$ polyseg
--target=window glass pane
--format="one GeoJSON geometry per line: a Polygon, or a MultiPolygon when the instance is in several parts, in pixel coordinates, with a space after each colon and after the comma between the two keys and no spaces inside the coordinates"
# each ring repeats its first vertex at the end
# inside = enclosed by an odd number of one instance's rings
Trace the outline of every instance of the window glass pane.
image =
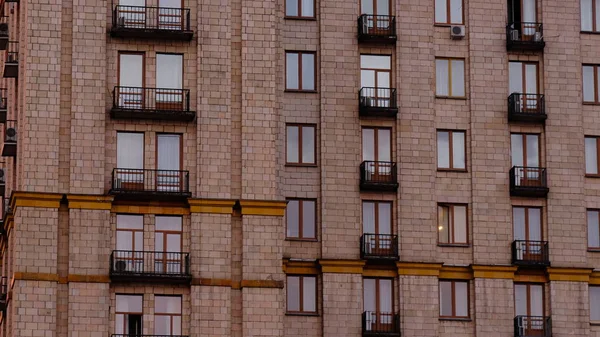
{"type": "Polygon", "coordinates": [[[585,139],[585,149],[586,171],[587,174],[598,174],[598,168],[597,145],[597,138],[587,137],[585,139]]]}
{"type": "Polygon", "coordinates": [[[302,16],[305,17],[314,17],[314,10],[313,6],[314,4],[314,0],[302,0],[301,6],[302,16]]]}
{"type": "Polygon", "coordinates": [[[315,127],[302,127],[302,163],[315,163],[315,127]]]}
{"type": "Polygon", "coordinates": [[[525,240],[526,238],[525,225],[525,208],[521,207],[514,207],[513,210],[513,215],[514,239],[517,240],[525,240]]]}
{"type": "Polygon", "coordinates": [[[130,251],[134,250],[133,247],[133,231],[127,231],[119,230],[117,231],[116,232],[116,249],[119,250],[130,251]]]}
{"type": "MultiPolygon", "coordinates": [[[[117,132],[117,167],[127,169],[143,169],[144,155],[144,133],[117,132]]],[[[128,180],[134,179],[133,177],[129,177],[133,174],[128,174],[126,178],[128,180]]]]}
{"type": "Polygon", "coordinates": [[[379,311],[383,313],[393,313],[392,280],[388,279],[379,279],[379,297],[380,304],[379,311]]]}
{"type": "Polygon", "coordinates": [[[457,97],[465,97],[465,79],[464,60],[451,60],[452,78],[452,96],[457,97]]]}
{"type": "Polygon", "coordinates": [[[529,240],[536,241],[542,241],[541,224],[541,209],[537,208],[528,208],[529,224],[529,240]]]}
{"type": "Polygon", "coordinates": [[[371,161],[375,160],[375,144],[374,129],[364,128],[362,130],[363,135],[362,139],[363,151],[363,161],[371,161]]]}
{"type": "Polygon", "coordinates": [[[378,205],[379,216],[378,220],[379,220],[378,226],[379,232],[378,234],[391,234],[391,203],[384,202],[380,202],[378,205]]]}
{"type": "Polygon", "coordinates": [[[172,316],[172,328],[171,335],[174,336],[180,336],[182,335],[181,328],[181,316],[172,316]]]}
{"type": "Polygon", "coordinates": [[[391,70],[391,56],[381,55],[361,55],[361,69],[376,69],[391,70]]]}
{"type": "Polygon", "coordinates": [[[449,96],[449,85],[448,64],[449,64],[448,60],[442,59],[438,59],[436,62],[436,95],[441,96],[449,96]]]}
{"type": "Polygon", "coordinates": [[[594,0],[595,2],[595,22],[596,26],[595,30],[597,33],[600,29],[600,1],[598,0],[594,0]]]}
{"type": "Polygon", "coordinates": [[[302,54],[302,90],[315,90],[315,54],[302,54]]]}
{"type": "Polygon", "coordinates": [[[289,200],[287,206],[286,210],[287,228],[287,237],[299,237],[299,200],[289,200]]]}
{"type": "Polygon", "coordinates": [[[463,7],[462,1],[464,0],[450,0],[451,16],[451,23],[458,24],[462,24],[463,22],[463,12],[462,5],[463,7]]]}
{"type": "Polygon", "coordinates": [[[373,1],[375,0],[362,0],[364,1],[360,1],[361,5],[361,14],[373,14],[373,1]]]}
{"type": "Polygon", "coordinates": [[[599,219],[599,215],[598,211],[587,211],[588,233],[588,247],[593,247],[595,248],[600,247],[600,240],[599,219]]]}
{"type": "Polygon", "coordinates": [[[455,282],[455,299],[456,317],[468,317],[468,282],[455,282]]]}
{"type": "Polygon", "coordinates": [[[125,320],[125,315],[121,314],[116,314],[115,317],[115,333],[118,334],[125,334],[124,324],[125,320]]]}
{"type": "Polygon", "coordinates": [[[390,15],[389,6],[390,1],[388,0],[377,0],[377,13],[374,14],[379,15],[390,15]]]}
{"type": "Polygon", "coordinates": [[[155,313],[181,314],[181,297],[177,296],[155,296],[155,313]]]}
{"type": "Polygon", "coordinates": [[[453,316],[452,309],[452,282],[440,281],[440,316],[453,316]]]}
{"type": "Polygon", "coordinates": [[[377,306],[376,305],[377,301],[376,296],[376,279],[363,279],[363,291],[364,311],[373,312],[377,310],[377,306]]]}
{"type": "Polygon", "coordinates": [[[303,204],[303,229],[302,238],[315,238],[315,202],[310,200],[304,200],[302,204],[303,204]]]}
{"type": "Polygon", "coordinates": [[[537,64],[527,64],[525,65],[526,87],[526,93],[531,94],[537,94],[537,64]]]}
{"type": "Polygon", "coordinates": [[[140,231],[136,231],[134,235],[134,251],[139,252],[143,251],[143,232],[140,231]]]}
{"type": "Polygon", "coordinates": [[[159,315],[155,315],[154,318],[154,327],[155,331],[154,332],[156,335],[169,336],[171,335],[170,326],[170,316],[159,315]]]}
{"type": "Polygon", "coordinates": [[[316,312],[316,277],[303,277],[303,312],[316,312]]]}
{"type": "Polygon", "coordinates": [[[300,0],[286,0],[286,16],[298,16],[298,1],[300,0]]]}
{"type": "Polygon", "coordinates": [[[539,167],[539,135],[526,135],[527,151],[527,160],[526,167],[539,167]]]}
{"type": "Polygon", "coordinates": [[[438,227],[439,243],[449,243],[449,208],[445,206],[438,206],[438,227]]]}
{"type": "Polygon", "coordinates": [[[522,284],[516,284],[515,287],[515,311],[516,315],[521,316],[527,316],[529,315],[527,303],[527,286],[522,284]]]}
{"type": "Polygon", "coordinates": [[[593,321],[600,321],[600,287],[594,287],[590,286],[589,289],[590,314],[590,320],[593,321]]]}
{"type": "MultiPolygon", "coordinates": [[[[164,134],[160,135],[157,135],[157,169],[162,170],[180,170],[181,161],[180,157],[181,149],[181,136],[172,134],[164,134]]],[[[169,184],[177,184],[177,177],[173,178],[167,177],[162,177],[159,183],[163,185],[163,188],[169,188],[169,184]]],[[[165,100],[169,98],[161,98],[165,100]]]]}
{"type": "MultiPolygon", "coordinates": [[[[156,53],[156,79],[157,87],[159,88],[182,89],[183,81],[183,55],[171,54],[164,54],[156,53]]],[[[157,99],[164,101],[165,99],[173,101],[173,98],[168,96],[176,96],[174,95],[157,95],[157,99]]]]}
{"type": "Polygon", "coordinates": [[[594,67],[590,66],[583,66],[583,100],[586,102],[594,102],[595,98],[594,72],[594,67]]]}
{"type": "Polygon", "coordinates": [[[435,22],[440,23],[448,23],[447,12],[447,0],[435,0],[435,22]]]}
{"type": "Polygon", "coordinates": [[[461,132],[452,132],[453,138],[453,168],[460,169],[465,169],[465,133],[461,132]]]}
{"type": "Polygon", "coordinates": [[[296,53],[286,53],[286,89],[299,89],[299,79],[298,75],[299,71],[299,55],[296,53]]]}
{"type": "Polygon", "coordinates": [[[300,284],[299,277],[293,276],[287,276],[287,311],[300,311],[300,293],[299,288],[300,284]]]}
{"type": "Polygon", "coordinates": [[[543,286],[539,285],[529,285],[530,291],[530,316],[544,316],[543,301],[543,286]]]}
{"type": "Polygon", "coordinates": [[[454,229],[454,243],[467,243],[467,210],[466,206],[453,206],[454,223],[453,221],[454,229]]]}
{"type": "Polygon", "coordinates": [[[119,54],[119,70],[120,74],[119,79],[119,85],[126,87],[142,87],[143,79],[144,55],[140,54],[119,54]]]}
{"type": "Polygon", "coordinates": [[[298,139],[298,127],[294,126],[287,126],[287,163],[299,163],[299,156],[298,152],[299,148],[298,139]]]}
{"type": "Polygon", "coordinates": [[[139,215],[130,215],[118,214],[116,219],[117,221],[117,229],[134,229],[143,230],[143,216],[139,215]]]}
{"type": "Polygon", "coordinates": [[[363,211],[363,233],[368,234],[374,234],[375,232],[375,203],[373,202],[369,202],[363,201],[362,205],[363,211]]]}
{"type": "Polygon", "coordinates": [[[515,166],[523,166],[524,164],[523,159],[524,161],[523,154],[523,135],[521,134],[511,134],[511,143],[512,165],[515,166]]]}
{"type": "Polygon", "coordinates": [[[176,231],[181,231],[182,229],[182,218],[180,217],[166,216],[156,216],[155,218],[156,226],[155,230],[176,231]]]}
{"type": "Polygon", "coordinates": [[[138,295],[116,295],[116,312],[135,313],[142,313],[142,296],[138,295]]]}
{"type": "Polygon", "coordinates": [[[387,129],[378,129],[378,158],[375,159],[378,161],[391,162],[391,130],[387,129]]]}
{"type": "Polygon", "coordinates": [[[509,93],[524,93],[523,86],[523,67],[521,62],[509,62],[509,93]]]}
{"type": "Polygon", "coordinates": [[[437,133],[437,142],[438,168],[450,168],[449,145],[449,132],[442,131],[437,133]]]}

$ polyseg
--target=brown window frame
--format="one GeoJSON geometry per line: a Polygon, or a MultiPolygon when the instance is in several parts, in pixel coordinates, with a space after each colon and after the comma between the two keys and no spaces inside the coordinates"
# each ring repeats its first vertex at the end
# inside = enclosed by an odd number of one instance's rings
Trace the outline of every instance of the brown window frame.
{"type": "Polygon", "coordinates": [[[599,220],[598,224],[595,225],[599,227],[599,234],[600,232],[600,209],[594,208],[587,208],[586,211],[586,227],[587,231],[586,235],[587,241],[587,247],[588,251],[600,252],[600,233],[599,236],[599,243],[598,247],[594,247],[589,245],[589,227],[590,225],[589,212],[594,212],[598,214],[598,218],[599,220]]]}
{"type": "Polygon", "coordinates": [[[446,315],[442,315],[442,307],[440,302],[439,307],[439,318],[443,320],[470,320],[470,292],[471,292],[469,280],[440,279],[438,287],[439,296],[441,297],[442,290],[441,285],[443,283],[450,283],[451,285],[452,310],[452,315],[448,316],[446,315]],[[456,316],[456,283],[465,283],[467,287],[467,297],[466,301],[467,307],[467,316],[456,316]]]}
{"type": "Polygon", "coordinates": [[[116,244],[119,231],[120,232],[131,232],[132,234],[131,251],[136,251],[135,248],[135,244],[136,242],[135,237],[135,233],[140,232],[142,233],[142,248],[144,245],[144,226],[143,215],[141,214],[135,214],[117,213],[116,221],[115,226],[115,246],[116,244]],[[137,216],[142,217],[142,229],[120,228],[119,227],[118,215],[135,216],[137,216]]]}
{"type": "MultiPolygon", "coordinates": [[[[183,296],[181,295],[165,295],[161,294],[159,295],[155,295],[154,297],[155,305],[155,309],[154,316],[165,316],[169,317],[170,329],[172,335],[173,331],[173,321],[174,317],[181,317],[179,330],[182,331],[183,329],[183,317],[182,313],[183,309],[183,296]],[[159,297],[164,297],[179,298],[180,300],[181,305],[179,309],[179,314],[169,313],[161,313],[156,311],[156,298],[159,297]]],[[[153,321],[156,322],[156,320],[153,321]]]]}
{"type": "Polygon", "coordinates": [[[436,220],[437,236],[437,246],[462,247],[470,247],[469,220],[469,208],[468,204],[464,203],[438,203],[437,206],[436,220]],[[455,235],[454,212],[454,206],[465,207],[465,224],[466,242],[455,242],[454,233],[455,235]],[[448,228],[449,238],[448,242],[441,242],[440,240],[439,229],[441,225],[439,221],[439,208],[448,208],[448,217],[449,221],[448,228]]]}
{"type": "MultiPolygon", "coordinates": [[[[392,127],[367,126],[361,126],[361,142],[362,142],[365,136],[364,130],[374,130],[373,134],[374,138],[373,137],[374,153],[374,161],[380,162],[379,149],[379,131],[389,131],[390,137],[390,142],[389,146],[390,150],[390,162],[394,163],[394,150],[393,145],[394,135],[394,131],[392,127]]],[[[364,158],[365,154],[364,149],[361,144],[362,160],[365,161],[364,158]]]]}
{"type": "Polygon", "coordinates": [[[582,63],[582,101],[584,105],[596,105],[600,104],[600,89],[598,83],[599,75],[599,71],[600,65],[598,64],[588,64],[584,63],[583,65],[582,63]],[[594,82],[593,86],[594,96],[594,101],[585,101],[585,99],[583,96],[583,92],[585,89],[585,82],[583,79],[583,68],[586,67],[592,67],[594,71],[594,82]]]}
{"type": "Polygon", "coordinates": [[[291,315],[318,315],[318,279],[317,275],[303,275],[291,274],[286,276],[286,314],[291,315]],[[304,278],[315,278],[315,311],[308,311],[304,310],[304,298],[303,294],[304,288],[304,278]],[[288,307],[289,303],[288,302],[290,288],[288,279],[291,277],[299,278],[299,304],[300,310],[296,311],[289,310],[288,307]]]}
{"type": "MultiPolygon", "coordinates": [[[[391,281],[391,289],[392,293],[390,294],[392,310],[391,314],[395,314],[396,309],[395,304],[396,306],[395,295],[395,286],[394,278],[382,277],[364,277],[363,280],[363,290],[365,286],[364,281],[366,279],[370,279],[375,280],[375,300],[378,313],[382,313],[381,309],[380,300],[380,291],[381,287],[380,284],[380,280],[387,280],[391,281]]],[[[364,303],[366,302],[364,296],[364,289],[363,292],[363,312],[364,310],[364,303]]]]}
{"type": "MultiPolygon", "coordinates": [[[[143,313],[144,305],[143,307],[144,295],[142,294],[138,294],[120,293],[116,293],[115,295],[115,322],[117,318],[116,316],[119,315],[123,315],[125,320],[125,322],[123,322],[123,327],[127,327],[127,316],[130,315],[138,315],[142,317],[141,322],[141,329],[143,332],[144,322],[144,311],[143,313]],[[119,312],[116,308],[117,308],[118,296],[133,296],[140,297],[142,301],[142,312],[119,312]]],[[[116,323],[115,325],[115,330],[116,328],[116,323]]]]}
{"type": "MultiPolygon", "coordinates": [[[[600,1],[600,0],[591,0],[591,4],[592,6],[591,10],[592,16],[592,30],[584,30],[582,29],[580,24],[581,32],[584,33],[600,33],[600,27],[597,27],[596,22],[596,6],[600,4],[595,3],[599,1],[600,1]]],[[[585,8],[580,8],[580,13],[584,12],[585,8]]],[[[583,21],[581,15],[581,13],[580,15],[580,20],[583,21]]]]}
{"type": "MultiPolygon", "coordinates": [[[[542,138],[540,133],[532,133],[510,132],[511,139],[511,143],[513,135],[518,135],[522,137],[522,143],[521,141],[522,146],[523,164],[524,167],[531,167],[526,164],[528,156],[527,151],[528,146],[527,145],[527,136],[536,136],[538,144],[538,162],[539,167],[543,167],[542,158],[542,138]]],[[[512,143],[511,145],[511,166],[516,166],[512,161],[512,143]]]]}
{"type": "Polygon", "coordinates": [[[297,16],[288,15],[287,12],[287,2],[288,1],[284,0],[284,17],[285,19],[298,20],[307,20],[312,21],[316,20],[316,0],[312,1],[313,16],[303,16],[302,13],[302,0],[296,0],[298,4],[297,8],[298,14],[297,16]]]}
{"type": "Polygon", "coordinates": [[[542,307],[544,315],[545,317],[546,313],[546,288],[544,283],[535,283],[519,282],[515,282],[513,286],[513,290],[514,296],[513,300],[515,304],[514,308],[516,317],[516,310],[517,310],[516,306],[517,300],[516,293],[516,289],[515,289],[517,285],[522,285],[526,286],[527,298],[526,297],[527,305],[527,316],[531,316],[531,286],[542,286],[542,307]]]}
{"type": "Polygon", "coordinates": [[[364,233],[364,221],[362,224],[362,230],[363,234],[373,234],[380,235],[379,226],[379,216],[380,212],[379,207],[380,204],[386,204],[390,205],[390,220],[391,222],[390,227],[391,231],[390,235],[394,235],[393,206],[393,201],[381,200],[361,200],[361,211],[364,212],[364,205],[366,203],[370,203],[374,204],[374,218],[373,220],[375,228],[375,233],[364,233]]]}
{"type": "Polygon", "coordinates": [[[434,65],[435,77],[437,81],[437,60],[443,60],[447,61],[448,65],[448,95],[439,95],[437,92],[437,84],[434,89],[436,98],[451,99],[467,99],[467,84],[466,86],[467,79],[466,72],[467,74],[466,62],[466,58],[454,57],[435,57],[435,63],[434,65]],[[462,96],[453,95],[452,90],[452,61],[463,61],[463,87],[464,95],[462,96]]]}
{"type": "MultiPolygon", "coordinates": [[[[437,129],[436,132],[436,148],[437,146],[437,138],[439,137],[439,133],[442,132],[448,133],[449,145],[448,152],[449,150],[449,168],[443,168],[439,167],[439,163],[438,159],[439,155],[436,157],[436,161],[437,171],[463,172],[468,172],[467,166],[468,162],[467,149],[467,134],[466,130],[437,129]],[[464,142],[464,151],[465,155],[464,164],[465,168],[453,168],[453,133],[462,133],[464,137],[463,136],[464,142]]],[[[439,152],[440,150],[438,147],[437,151],[439,152]]]]}
{"type": "MultiPolygon", "coordinates": [[[[600,291],[600,286],[596,285],[591,285],[587,286],[589,287],[588,291],[589,295],[590,311],[590,322],[592,322],[592,324],[597,325],[600,321],[598,320],[592,320],[592,311],[593,303],[591,300],[591,289],[594,288],[600,291]]],[[[600,312],[600,303],[597,304],[598,308],[596,311],[600,312]]]]}
{"type": "Polygon", "coordinates": [[[513,240],[517,240],[514,237],[515,223],[516,225],[514,214],[514,210],[519,208],[524,209],[524,216],[525,214],[524,223],[524,228],[526,236],[526,241],[530,241],[529,238],[530,221],[529,214],[529,210],[536,209],[540,211],[540,224],[539,222],[540,229],[541,241],[543,241],[544,235],[543,208],[544,207],[538,206],[534,206],[512,205],[512,211],[513,235],[513,240]]]}
{"type": "MultiPolygon", "coordinates": [[[[584,152],[585,150],[585,139],[594,139],[596,142],[596,151],[597,155],[596,162],[598,173],[588,173],[586,168],[585,176],[587,177],[600,178],[600,136],[584,136],[584,152]]],[[[585,164],[587,164],[587,158],[584,154],[585,164]]]]}
{"type": "Polygon", "coordinates": [[[298,201],[298,229],[299,237],[293,237],[288,236],[288,213],[286,208],[285,221],[286,231],[286,240],[291,241],[317,241],[317,199],[307,198],[288,198],[287,201],[298,201]],[[303,222],[303,208],[305,202],[314,202],[314,212],[315,216],[313,224],[314,237],[304,237],[303,234],[304,225],[303,222]]]}
{"type": "Polygon", "coordinates": [[[313,167],[317,166],[317,128],[316,124],[314,124],[286,123],[286,155],[286,166],[308,166],[313,167]],[[314,157],[314,161],[312,162],[305,163],[302,161],[303,157],[303,128],[308,127],[313,128],[313,143],[314,147],[313,151],[314,157]],[[298,162],[289,162],[287,150],[288,150],[288,128],[293,127],[298,128],[298,147],[297,151],[298,155],[298,162]]]}
{"type": "Polygon", "coordinates": [[[285,79],[284,77],[285,85],[285,92],[292,92],[313,93],[317,93],[317,64],[316,51],[306,51],[286,50],[284,59],[285,63],[285,79]],[[312,55],[314,59],[314,81],[313,85],[314,89],[302,89],[303,85],[302,76],[302,55],[312,55]],[[291,89],[287,87],[287,70],[288,54],[298,54],[298,89],[291,89]]]}
{"type": "Polygon", "coordinates": [[[461,1],[462,21],[459,23],[452,23],[451,20],[451,0],[443,0],[441,1],[446,1],[446,14],[447,22],[438,22],[435,16],[436,10],[435,11],[435,6],[437,6],[437,0],[434,0],[434,25],[439,26],[463,25],[465,24],[464,0],[461,1]]]}

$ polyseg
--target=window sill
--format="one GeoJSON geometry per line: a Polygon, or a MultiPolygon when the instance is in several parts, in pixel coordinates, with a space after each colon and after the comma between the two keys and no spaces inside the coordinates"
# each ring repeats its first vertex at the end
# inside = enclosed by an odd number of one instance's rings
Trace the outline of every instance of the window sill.
{"type": "Polygon", "coordinates": [[[293,312],[287,312],[286,311],[285,316],[301,316],[314,317],[318,317],[321,316],[317,313],[311,313],[293,312]]]}
{"type": "Polygon", "coordinates": [[[470,248],[470,244],[454,244],[438,243],[437,246],[440,247],[461,248],[470,248]]]}
{"type": "Polygon", "coordinates": [[[465,96],[461,97],[455,96],[440,96],[436,95],[435,98],[438,99],[442,99],[459,100],[467,100],[467,97],[465,96]]]}
{"type": "Polygon", "coordinates": [[[289,16],[285,16],[284,19],[286,20],[290,20],[307,21],[315,21],[317,20],[316,17],[299,17],[289,16]]]}
{"type": "Polygon", "coordinates": [[[437,171],[440,172],[451,172],[464,173],[468,173],[468,170],[466,169],[452,169],[438,168],[437,171]]]}
{"type": "MultiPolygon", "coordinates": [[[[588,248],[587,251],[593,253],[600,253],[600,248],[588,248]]],[[[598,322],[599,323],[600,325],[600,322],[598,322]]]]}
{"type": "Polygon", "coordinates": [[[467,322],[471,322],[472,320],[471,318],[465,317],[467,318],[463,318],[455,317],[457,318],[451,317],[441,317],[440,316],[439,321],[454,321],[467,322]]]}
{"type": "Polygon", "coordinates": [[[434,27],[450,27],[456,25],[460,25],[464,26],[466,24],[464,23],[434,23],[434,27]]]}
{"type": "Polygon", "coordinates": [[[318,239],[315,238],[313,239],[294,238],[292,237],[290,238],[286,237],[285,240],[285,241],[294,242],[318,242],[318,239]]]}
{"type": "Polygon", "coordinates": [[[582,102],[583,105],[593,106],[597,106],[600,105],[600,102],[582,102]]]}
{"type": "MultiPolygon", "coordinates": [[[[600,35],[600,31],[580,31],[581,34],[598,35],[600,35]]],[[[600,322],[598,323],[595,324],[600,324],[600,322]]]]}
{"type": "Polygon", "coordinates": [[[600,326],[600,321],[590,321],[590,325],[593,326],[600,326]]]}
{"type": "Polygon", "coordinates": [[[588,178],[600,178],[600,174],[586,174],[585,177],[588,178]]]}
{"type": "Polygon", "coordinates": [[[319,92],[316,90],[303,90],[289,89],[285,89],[284,92],[289,93],[303,93],[314,94],[319,92]]]}
{"type": "Polygon", "coordinates": [[[309,167],[313,168],[314,167],[318,167],[317,164],[303,164],[287,163],[286,162],[285,167],[309,167]]]}

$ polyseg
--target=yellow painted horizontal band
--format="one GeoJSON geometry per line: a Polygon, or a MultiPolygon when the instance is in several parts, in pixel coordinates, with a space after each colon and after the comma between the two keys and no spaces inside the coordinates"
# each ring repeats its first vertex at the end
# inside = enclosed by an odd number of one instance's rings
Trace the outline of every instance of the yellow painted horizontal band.
{"type": "Polygon", "coordinates": [[[515,272],[517,271],[517,266],[507,266],[485,265],[472,265],[471,267],[473,271],[473,277],[476,278],[499,279],[514,279],[515,272]]]}
{"type": "Polygon", "coordinates": [[[365,261],[355,260],[319,260],[319,264],[323,273],[331,273],[354,274],[362,274],[365,261]]]}
{"type": "Polygon", "coordinates": [[[190,214],[189,208],[181,206],[165,205],[133,205],[113,204],[111,208],[111,212],[115,213],[136,214],[145,214],[168,215],[186,215],[190,214]]]}
{"type": "Polygon", "coordinates": [[[111,210],[113,198],[113,196],[77,195],[71,194],[67,196],[68,204],[69,209],[79,209],[102,210],[111,210]]]}
{"type": "Polygon", "coordinates": [[[388,278],[394,278],[398,276],[398,274],[397,269],[378,269],[364,268],[362,273],[363,277],[367,277],[388,278]]]}
{"type": "Polygon", "coordinates": [[[419,263],[401,262],[397,262],[396,265],[399,275],[416,276],[439,276],[442,265],[441,263],[419,263]]]}
{"type": "Polygon", "coordinates": [[[547,274],[523,274],[519,273],[514,275],[514,282],[533,283],[545,283],[549,282],[547,274]]]}
{"type": "Polygon", "coordinates": [[[561,268],[549,267],[547,269],[548,277],[550,281],[560,281],[583,282],[589,282],[593,269],[579,268],[561,268]]]}
{"type": "Polygon", "coordinates": [[[254,215],[277,216],[284,216],[285,210],[287,203],[286,201],[270,201],[248,200],[241,200],[240,203],[242,215],[254,215]]]}
{"type": "Polygon", "coordinates": [[[472,269],[468,266],[443,266],[439,274],[439,278],[442,279],[466,280],[470,280],[473,279],[473,273],[472,269]]]}
{"type": "Polygon", "coordinates": [[[284,287],[284,282],[282,281],[270,280],[242,280],[240,284],[241,289],[242,288],[274,288],[283,289],[284,287]]]}
{"type": "Polygon", "coordinates": [[[59,278],[57,274],[45,273],[39,273],[19,272],[15,272],[13,276],[14,280],[40,281],[49,281],[58,282],[59,278]]]}
{"type": "Polygon", "coordinates": [[[63,194],[49,193],[25,192],[17,192],[12,193],[10,200],[10,204],[13,211],[17,207],[25,207],[48,208],[57,208],[60,206],[60,202],[63,197],[63,194]]]}
{"type": "Polygon", "coordinates": [[[235,200],[217,199],[187,199],[190,206],[190,211],[193,213],[201,213],[224,214],[233,214],[233,208],[235,204],[235,200]]]}
{"type": "Polygon", "coordinates": [[[287,259],[283,259],[283,272],[287,274],[308,275],[317,275],[319,272],[319,267],[316,261],[300,261],[287,259]]]}

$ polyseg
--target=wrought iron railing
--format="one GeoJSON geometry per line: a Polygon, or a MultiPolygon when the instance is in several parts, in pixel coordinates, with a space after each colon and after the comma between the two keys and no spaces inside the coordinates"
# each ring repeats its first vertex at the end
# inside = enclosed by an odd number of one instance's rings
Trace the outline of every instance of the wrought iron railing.
{"type": "Polygon", "coordinates": [[[550,264],[548,242],[546,241],[515,240],[512,244],[512,263],[515,264],[537,265],[546,266],[550,264]]]}
{"type": "Polygon", "coordinates": [[[8,16],[0,16],[0,38],[4,38],[4,39],[8,38],[9,34],[9,25],[8,16]]]}
{"type": "Polygon", "coordinates": [[[169,31],[190,31],[190,9],[180,8],[156,7],[132,6],[116,5],[113,14],[113,27],[120,29],[158,30],[169,31]]]}
{"type": "Polygon", "coordinates": [[[363,234],[360,239],[361,249],[361,258],[366,259],[398,259],[398,236],[389,234],[363,234]]]}
{"type": "Polygon", "coordinates": [[[514,319],[514,337],[552,337],[551,326],[551,318],[542,316],[516,316],[514,319]]]}
{"type": "Polygon", "coordinates": [[[112,172],[112,184],[111,193],[155,193],[176,194],[189,195],[189,171],[173,170],[145,169],[114,168],[112,172]]]}
{"type": "Polygon", "coordinates": [[[9,41],[7,46],[5,62],[8,63],[18,63],[19,59],[19,42],[15,41],[9,41]]]}
{"type": "Polygon", "coordinates": [[[136,251],[114,250],[110,257],[110,275],[115,276],[162,276],[185,277],[190,276],[190,262],[189,253],[175,252],[147,251],[136,251]]]}
{"type": "Polygon", "coordinates": [[[175,112],[182,111],[190,111],[190,91],[186,89],[152,88],[116,86],[113,91],[113,109],[130,110],[162,111],[175,112]]]}
{"type": "Polygon", "coordinates": [[[540,94],[512,93],[508,98],[509,117],[530,116],[545,116],[546,112],[545,107],[545,100],[544,95],[540,94]]]}
{"type": "Polygon", "coordinates": [[[396,38],[396,20],[395,16],[383,15],[378,15],[362,14],[358,19],[358,33],[359,39],[367,38],[365,39],[374,38],[396,38]]]}
{"type": "Polygon", "coordinates": [[[367,311],[362,313],[362,331],[363,335],[386,334],[399,334],[400,331],[399,316],[398,314],[387,312],[377,312],[367,311]]]}
{"type": "Polygon", "coordinates": [[[516,188],[547,188],[546,168],[534,167],[514,166],[510,171],[510,185],[511,189],[516,188]]]}
{"type": "Polygon", "coordinates": [[[6,110],[7,108],[8,99],[7,90],[6,88],[0,88],[0,110],[6,110]]]}
{"type": "Polygon", "coordinates": [[[507,43],[516,43],[521,44],[525,43],[534,44],[543,44],[543,26],[541,23],[529,22],[513,22],[515,23],[510,23],[506,26],[507,38],[507,43]]]}
{"type": "Polygon", "coordinates": [[[397,184],[397,171],[395,162],[373,161],[363,161],[360,166],[360,178],[361,184],[397,184]]]}
{"type": "Polygon", "coordinates": [[[382,88],[368,87],[364,87],[359,90],[359,104],[360,108],[382,108],[397,109],[397,96],[395,88],[382,88]]]}

